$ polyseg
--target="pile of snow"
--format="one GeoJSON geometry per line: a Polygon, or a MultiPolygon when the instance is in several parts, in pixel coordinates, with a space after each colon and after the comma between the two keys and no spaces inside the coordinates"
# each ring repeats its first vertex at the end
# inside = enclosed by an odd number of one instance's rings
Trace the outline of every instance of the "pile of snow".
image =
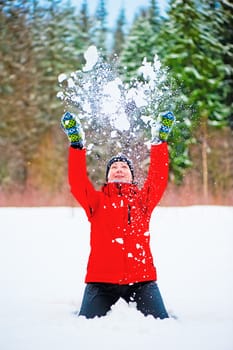
{"type": "Polygon", "coordinates": [[[179,319],[156,320],[150,316],[146,318],[136,310],[133,304],[129,306],[121,299],[106,317],[90,320],[76,316],[75,312],[79,310],[84,288],[84,279],[89,247],[89,226],[82,209],[60,208],[0,208],[1,225],[0,242],[0,350],[74,350],[104,349],[121,350],[132,348],[136,350],[149,348],[163,350],[173,349],[182,350],[232,350],[233,346],[233,289],[233,267],[232,263],[233,249],[233,207],[221,207],[195,206],[180,208],[157,208],[153,215],[151,224],[152,248],[158,272],[159,286],[167,308],[179,319]]]}

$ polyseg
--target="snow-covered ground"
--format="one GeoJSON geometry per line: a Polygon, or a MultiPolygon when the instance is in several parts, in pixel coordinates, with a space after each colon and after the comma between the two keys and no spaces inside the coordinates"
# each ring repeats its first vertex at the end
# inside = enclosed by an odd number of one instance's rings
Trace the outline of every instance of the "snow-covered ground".
{"type": "Polygon", "coordinates": [[[84,279],[89,247],[89,227],[82,209],[60,208],[0,208],[0,350],[87,350],[91,349],[102,350],[146,349],[147,348],[162,350],[166,349],[189,350],[233,350],[233,207],[207,206],[194,206],[192,207],[157,208],[154,212],[151,225],[152,247],[158,272],[159,286],[168,310],[177,315],[179,319],[156,320],[151,317],[145,317],[136,310],[133,304],[129,306],[123,301],[119,301],[106,317],[90,320],[75,316],[74,312],[79,309],[84,288],[84,279]]]}

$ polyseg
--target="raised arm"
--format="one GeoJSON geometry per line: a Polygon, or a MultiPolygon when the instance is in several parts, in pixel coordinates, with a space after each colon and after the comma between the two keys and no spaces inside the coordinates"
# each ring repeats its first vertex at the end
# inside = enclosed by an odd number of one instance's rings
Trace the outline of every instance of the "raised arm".
{"type": "Polygon", "coordinates": [[[168,179],[168,166],[169,160],[167,142],[168,137],[175,123],[175,118],[172,112],[165,112],[152,122],[151,129],[152,138],[151,143],[150,163],[147,178],[142,189],[143,196],[145,201],[146,208],[151,213],[160,200],[166,188],[168,179]]]}
{"type": "Polygon", "coordinates": [[[145,198],[147,210],[151,213],[160,200],[166,188],[168,179],[168,149],[167,144],[168,143],[164,142],[159,144],[151,146],[150,159],[150,163],[147,178],[142,189],[143,197],[145,198]]]}
{"type": "Polygon", "coordinates": [[[84,133],[82,129],[81,124],[78,118],[73,114],[67,112],[62,116],[61,123],[62,128],[67,135],[70,142],[69,154],[68,169],[69,185],[70,183],[71,192],[80,204],[84,209],[87,215],[89,220],[93,214],[95,209],[98,204],[98,192],[94,188],[88,177],[87,173],[86,158],[86,151],[84,147],[84,133]]]}
{"type": "Polygon", "coordinates": [[[92,215],[94,213],[95,209],[98,204],[98,192],[94,188],[88,177],[87,173],[86,158],[86,149],[77,149],[70,147],[69,152],[68,171],[69,181],[71,192],[80,204],[84,209],[89,219],[92,215]]]}

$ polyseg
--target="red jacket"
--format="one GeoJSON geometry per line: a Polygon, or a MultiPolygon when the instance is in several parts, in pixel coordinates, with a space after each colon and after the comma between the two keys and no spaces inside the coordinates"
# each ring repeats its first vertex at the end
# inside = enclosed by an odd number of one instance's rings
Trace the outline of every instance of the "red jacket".
{"type": "Polygon", "coordinates": [[[126,284],[144,281],[156,280],[157,278],[149,243],[150,242],[149,225],[151,215],[154,208],[159,201],[166,187],[168,174],[168,158],[167,143],[151,146],[151,156],[149,169],[147,178],[141,190],[135,184],[117,183],[108,183],[104,185],[101,191],[95,190],[87,175],[85,149],[81,150],[70,148],[69,159],[69,180],[72,193],[77,200],[84,209],[91,224],[91,237],[90,241],[91,249],[87,268],[87,272],[85,282],[103,282],[121,284],[126,284]]]}

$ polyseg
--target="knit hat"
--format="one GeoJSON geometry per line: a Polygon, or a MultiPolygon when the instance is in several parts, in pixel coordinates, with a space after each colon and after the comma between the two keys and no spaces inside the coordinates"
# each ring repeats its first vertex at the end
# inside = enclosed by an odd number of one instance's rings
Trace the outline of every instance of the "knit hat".
{"type": "Polygon", "coordinates": [[[127,163],[128,166],[131,172],[132,178],[133,181],[134,179],[134,169],[132,161],[129,159],[123,154],[118,154],[110,159],[107,164],[106,173],[106,181],[108,181],[108,176],[111,165],[116,162],[123,162],[127,163]]]}

